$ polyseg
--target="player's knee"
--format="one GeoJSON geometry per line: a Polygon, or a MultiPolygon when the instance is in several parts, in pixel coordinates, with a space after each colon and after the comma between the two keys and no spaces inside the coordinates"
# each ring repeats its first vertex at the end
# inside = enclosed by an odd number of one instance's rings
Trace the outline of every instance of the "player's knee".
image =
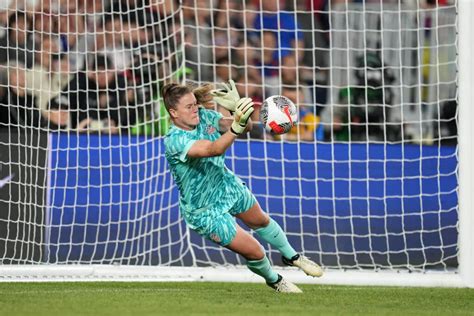
{"type": "Polygon", "coordinates": [[[270,220],[269,216],[265,214],[267,216],[262,216],[262,217],[256,224],[254,229],[262,228],[266,227],[270,224],[270,220]]]}
{"type": "Polygon", "coordinates": [[[255,247],[251,247],[253,248],[248,250],[250,250],[245,256],[247,260],[260,260],[264,258],[265,254],[263,248],[259,245],[255,247]]]}

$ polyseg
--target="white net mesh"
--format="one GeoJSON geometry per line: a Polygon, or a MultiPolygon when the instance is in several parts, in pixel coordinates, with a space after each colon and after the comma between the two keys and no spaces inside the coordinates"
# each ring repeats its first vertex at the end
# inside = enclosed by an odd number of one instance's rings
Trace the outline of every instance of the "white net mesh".
{"type": "MultiPolygon", "coordinates": [[[[51,264],[56,263],[155,265],[187,266],[243,263],[242,259],[188,231],[179,215],[177,190],[164,158],[163,136],[170,125],[158,91],[164,82],[218,83],[233,78],[240,92],[260,102],[270,95],[282,94],[292,98],[299,107],[300,124],[289,133],[276,139],[257,124],[246,138],[238,141],[228,152],[228,165],[248,184],[262,206],[282,225],[294,247],[329,268],[424,269],[457,267],[457,95],[456,1],[390,1],[351,3],[344,1],[246,1],[242,0],[202,1],[195,0],[171,1],[109,0],[87,1],[2,1],[0,50],[2,105],[0,206],[0,259],[4,264],[31,263],[51,264]]],[[[267,247],[273,263],[281,263],[277,251],[267,247]]],[[[252,119],[258,122],[258,108],[252,119]]]]}

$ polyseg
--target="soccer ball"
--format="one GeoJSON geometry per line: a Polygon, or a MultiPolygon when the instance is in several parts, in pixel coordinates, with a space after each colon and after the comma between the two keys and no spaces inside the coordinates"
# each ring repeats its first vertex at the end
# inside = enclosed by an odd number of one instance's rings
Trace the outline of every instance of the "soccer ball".
{"type": "Polygon", "coordinates": [[[298,111],[296,105],[287,97],[278,95],[274,95],[267,98],[262,104],[260,115],[260,119],[266,130],[272,134],[277,135],[283,134],[289,132],[292,127],[297,123],[298,117],[298,111]]]}

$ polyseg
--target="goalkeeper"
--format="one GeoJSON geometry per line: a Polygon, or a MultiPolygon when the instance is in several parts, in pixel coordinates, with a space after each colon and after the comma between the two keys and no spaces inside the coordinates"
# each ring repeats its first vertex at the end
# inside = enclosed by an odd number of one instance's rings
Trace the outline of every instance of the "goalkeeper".
{"type": "Polygon", "coordinates": [[[323,271],[317,264],[296,252],[289,243],[280,226],[263,211],[254,196],[240,179],[224,165],[225,152],[240,134],[247,132],[250,124],[249,119],[254,109],[252,99],[240,97],[232,80],[229,85],[224,84],[225,89],[213,90],[211,84],[192,90],[188,86],[172,83],[165,85],[162,90],[163,99],[171,120],[171,127],[165,138],[165,155],[180,193],[180,211],[189,227],[201,235],[243,256],[247,261],[248,269],[263,277],[268,285],[280,292],[302,292],[299,288],[274,271],[262,247],[256,239],[236,223],[234,216],[243,221],[249,228],[254,229],[259,236],[281,252],[285,264],[298,267],[308,275],[320,277],[323,271]],[[224,117],[218,112],[206,109],[200,106],[215,101],[233,113],[233,117],[224,117]]]}

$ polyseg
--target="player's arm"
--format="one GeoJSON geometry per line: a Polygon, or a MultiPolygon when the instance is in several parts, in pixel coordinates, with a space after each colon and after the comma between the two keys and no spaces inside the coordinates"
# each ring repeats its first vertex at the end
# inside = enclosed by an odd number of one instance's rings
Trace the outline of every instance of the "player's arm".
{"type": "Polygon", "coordinates": [[[193,158],[201,158],[208,157],[219,156],[225,153],[226,149],[232,144],[237,137],[238,136],[228,131],[215,141],[203,140],[199,140],[194,143],[188,151],[187,156],[193,158]]]}
{"type": "Polygon", "coordinates": [[[203,140],[199,140],[193,143],[186,156],[193,158],[200,158],[218,156],[224,154],[227,149],[241,133],[245,133],[250,117],[254,110],[253,103],[250,98],[242,98],[238,103],[230,126],[224,134],[215,141],[203,140]]]}

